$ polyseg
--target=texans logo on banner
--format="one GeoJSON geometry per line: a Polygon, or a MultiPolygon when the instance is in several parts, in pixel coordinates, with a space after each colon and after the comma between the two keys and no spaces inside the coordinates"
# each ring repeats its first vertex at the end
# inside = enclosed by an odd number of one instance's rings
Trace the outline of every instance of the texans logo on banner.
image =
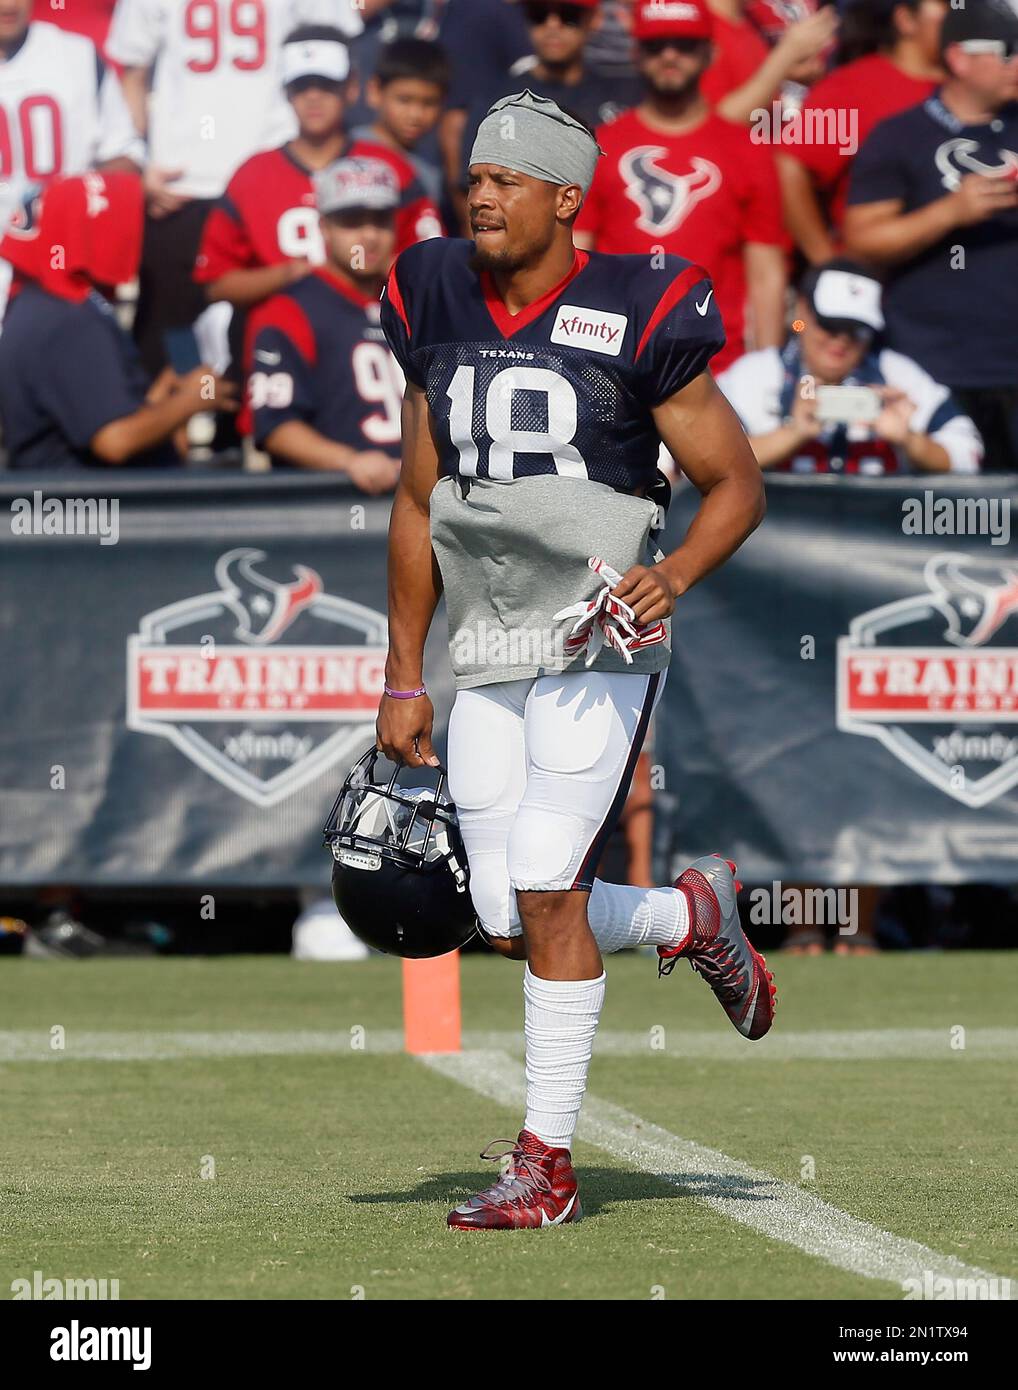
{"type": "Polygon", "coordinates": [[[383,613],[326,593],[320,575],[303,565],[295,565],[287,582],[271,578],[260,568],[268,557],[260,550],[241,548],[222,554],[215,566],[216,590],[177,601],[147,614],[128,641],[128,728],[167,739],[217,781],[261,808],[274,805],[342,759],[348,760],[372,733],[383,686],[388,627],[383,613]]]}
{"type": "Polygon", "coordinates": [[[948,553],[934,556],[923,569],[927,591],[865,612],[850,622],[850,635],[838,641],[838,728],[878,739],[912,770],[967,807],[984,807],[1018,783],[1018,562],[979,560],[963,554],[948,553]]]}

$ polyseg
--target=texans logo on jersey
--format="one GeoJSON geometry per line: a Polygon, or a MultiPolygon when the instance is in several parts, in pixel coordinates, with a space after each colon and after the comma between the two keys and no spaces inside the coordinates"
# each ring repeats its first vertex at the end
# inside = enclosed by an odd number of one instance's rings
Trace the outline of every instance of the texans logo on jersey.
{"type": "Polygon", "coordinates": [[[12,213],[10,220],[5,230],[5,234],[25,238],[33,237],[38,234],[42,192],[42,186],[33,183],[24,193],[18,205],[12,213]]]}
{"type": "Polygon", "coordinates": [[[1008,174],[1012,177],[1018,177],[1018,152],[1004,148],[998,150],[999,160],[994,164],[989,164],[976,157],[981,145],[974,139],[960,137],[946,141],[937,148],[935,162],[944,188],[951,192],[957,190],[966,174],[974,173],[989,176],[1008,174]]]}
{"type": "Polygon", "coordinates": [[[662,146],[640,146],[633,149],[620,160],[619,170],[626,186],[626,193],[639,209],[638,228],[644,232],[665,236],[676,230],[685,220],[696,204],[711,196],[721,186],[722,176],[719,167],[708,159],[698,156],[692,157],[690,173],[677,174],[660,167],[657,162],[667,157],[669,152],[662,146]]]}

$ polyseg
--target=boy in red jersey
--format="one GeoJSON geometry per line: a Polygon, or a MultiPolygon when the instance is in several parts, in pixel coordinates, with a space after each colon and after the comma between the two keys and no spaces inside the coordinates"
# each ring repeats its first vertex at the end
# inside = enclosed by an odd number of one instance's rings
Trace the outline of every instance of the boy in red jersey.
{"type": "Polygon", "coordinates": [[[260,152],[240,166],[206,224],[194,274],[211,301],[224,300],[246,309],[298,280],[326,259],[318,225],[312,176],[342,156],[363,155],[384,160],[397,175],[401,196],[397,219],[397,248],[442,233],[438,210],[423,191],[412,165],[398,151],[365,141],[351,141],[344,128],[344,116],[356,92],[348,49],[338,31],[310,26],[291,33],[283,47],[283,79],[300,126],[297,138],[278,148],[260,152]]]}

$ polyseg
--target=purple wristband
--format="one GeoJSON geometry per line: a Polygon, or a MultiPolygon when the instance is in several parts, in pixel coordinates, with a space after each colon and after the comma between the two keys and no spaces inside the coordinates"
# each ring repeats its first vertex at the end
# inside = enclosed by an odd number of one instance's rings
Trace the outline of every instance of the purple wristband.
{"type": "Polygon", "coordinates": [[[416,689],[411,691],[397,691],[392,689],[385,683],[383,687],[386,696],[397,699],[405,699],[416,698],[426,694],[426,687],[423,685],[416,689]]]}

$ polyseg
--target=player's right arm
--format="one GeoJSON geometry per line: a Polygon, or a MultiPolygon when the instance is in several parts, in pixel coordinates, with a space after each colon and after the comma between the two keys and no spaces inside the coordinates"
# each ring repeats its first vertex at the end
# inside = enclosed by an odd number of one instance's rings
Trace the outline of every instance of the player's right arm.
{"type": "MultiPolygon", "coordinates": [[[[425,390],[408,380],[402,408],[402,468],[391,514],[388,541],[388,603],[389,645],[384,678],[389,687],[403,692],[423,686],[424,647],[442,589],[440,572],[432,549],[430,527],[430,496],[440,474],[439,456],[425,390]]],[[[409,699],[382,697],[376,727],[377,745],[389,759],[413,766],[439,763],[431,742],[434,713],[432,702],[427,695],[409,699]]]]}

